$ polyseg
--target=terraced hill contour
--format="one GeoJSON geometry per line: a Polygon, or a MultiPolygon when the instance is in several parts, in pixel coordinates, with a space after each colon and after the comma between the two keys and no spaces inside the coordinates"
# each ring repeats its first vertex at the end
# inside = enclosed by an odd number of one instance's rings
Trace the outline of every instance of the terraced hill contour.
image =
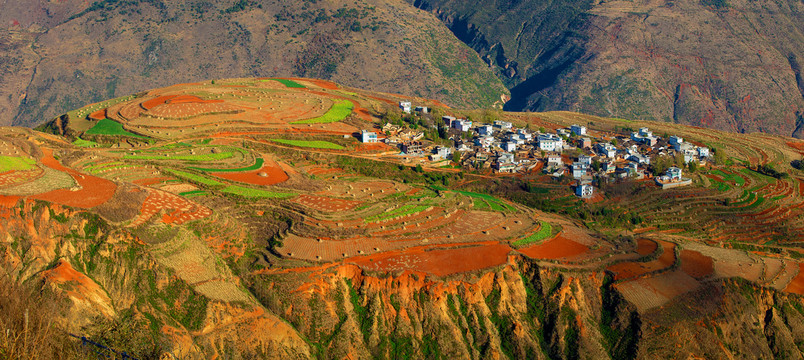
{"type": "MultiPolygon", "coordinates": [[[[455,115],[484,116],[481,112],[447,109],[430,100],[375,93],[314,79],[244,78],[182,84],[97,103],[67,113],[38,129],[4,128],[0,132],[0,257],[2,268],[16,281],[48,289],[49,296],[64,300],[58,320],[61,329],[85,335],[112,348],[136,354],[169,353],[177,357],[364,358],[372,357],[523,358],[604,358],[728,356],[768,357],[802,353],[804,314],[801,225],[804,200],[804,176],[789,166],[790,160],[802,157],[803,146],[795,140],[767,135],[734,135],[678,125],[608,119],[573,113],[498,114],[516,124],[553,129],[575,123],[587,124],[596,137],[644,124],[724,151],[729,162],[694,174],[692,187],[661,191],[649,182],[630,182],[626,188],[603,188],[604,196],[589,202],[577,200],[568,187],[538,173],[499,176],[452,168],[416,167],[388,145],[359,143],[356,134],[398,116],[397,101],[409,99],[455,115]],[[771,163],[793,175],[781,181],[753,172],[750,165],[771,163]]],[[[417,126],[427,127],[431,120],[424,116],[417,126]]]]}

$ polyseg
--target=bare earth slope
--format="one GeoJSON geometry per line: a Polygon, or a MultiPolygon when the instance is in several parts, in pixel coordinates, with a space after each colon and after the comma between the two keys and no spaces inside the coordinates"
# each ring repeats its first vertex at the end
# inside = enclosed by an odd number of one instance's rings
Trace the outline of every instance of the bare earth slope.
{"type": "Polygon", "coordinates": [[[40,2],[34,5],[6,1],[0,8],[0,124],[34,126],[79,106],[160,86],[219,77],[252,76],[306,76],[331,79],[347,84],[374,90],[425,96],[453,105],[483,107],[502,104],[501,97],[509,92],[472,50],[456,39],[435,17],[396,0],[315,2],[221,1],[183,2],[129,1],[67,2],[40,2]]]}
{"type": "MultiPolygon", "coordinates": [[[[675,122],[738,132],[760,131],[791,136],[804,122],[804,84],[801,67],[804,51],[804,12],[800,1],[703,1],[695,0],[661,1],[548,2],[524,1],[516,3],[439,0],[409,1],[422,9],[434,12],[464,41],[475,49],[496,71],[512,90],[512,101],[505,106],[510,110],[569,110],[622,118],[675,122]]],[[[801,130],[793,136],[802,137],[801,130]]]]}

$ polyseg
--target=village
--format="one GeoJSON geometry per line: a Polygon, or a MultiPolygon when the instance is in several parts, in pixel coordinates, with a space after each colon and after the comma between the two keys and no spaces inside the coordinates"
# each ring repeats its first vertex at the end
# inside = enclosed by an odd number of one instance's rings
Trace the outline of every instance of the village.
{"type": "MultiPolygon", "coordinates": [[[[359,138],[363,143],[383,142],[400,150],[399,156],[405,162],[440,168],[456,167],[473,169],[482,173],[541,174],[549,175],[558,181],[570,180],[576,195],[582,198],[591,198],[595,193],[595,186],[603,182],[652,179],[660,188],[667,189],[691,184],[692,180],[683,176],[685,170],[694,170],[710,161],[710,148],[686,142],[679,136],[657,136],[649,128],[631,129],[630,136],[589,130],[583,125],[573,125],[568,128],[560,128],[552,132],[542,128],[535,130],[517,127],[510,122],[495,120],[490,123],[477,123],[468,119],[445,115],[434,125],[447,140],[439,144],[425,140],[425,132],[386,122],[378,131],[362,131],[359,138]]],[[[421,116],[430,113],[427,107],[413,107],[410,102],[400,102],[399,106],[403,113],[421,116]]]]}

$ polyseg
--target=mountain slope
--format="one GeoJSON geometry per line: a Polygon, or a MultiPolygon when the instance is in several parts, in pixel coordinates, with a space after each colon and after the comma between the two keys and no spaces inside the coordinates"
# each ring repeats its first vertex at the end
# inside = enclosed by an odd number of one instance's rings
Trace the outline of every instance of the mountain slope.
{"type": "Polygon", "coordinates": [[[209,1],[174,2],[106,0],[80,6],[78,2],[41,2],[39,8],[3,4],[0,17],[8,27],[0,33],[0,44],[4,51],[0,69],[0,124],[32,126],[83,105],[156,87],[217,77],[253,76],[306,76],[331,79],[347,84],[380,91],[426,96],[454,105],[484,108],[502,104],[501,97],[509,92],[474,52],[459,41],[432,15],[415,10],[402,1],[365,2],[337,1],[330,2],[209,1]]]}
{"type": "Polygon", "coordinates": [[[416,6],[434,12],[464,41],[475,49],[488,63],[493,64],[512,92],[512,101],[505,105],[508,110],[574,110],[605,116],[673,122],[739,132],[760,131],[792,136],[804,107],[804,85],[801,74],[801,64],[804,53],[804,12],[800,1],[652,1],[560,2],[553,4],[531,1],[497,2],[487,6],[474,2],[443,0],[409,0],[416,6]]]}

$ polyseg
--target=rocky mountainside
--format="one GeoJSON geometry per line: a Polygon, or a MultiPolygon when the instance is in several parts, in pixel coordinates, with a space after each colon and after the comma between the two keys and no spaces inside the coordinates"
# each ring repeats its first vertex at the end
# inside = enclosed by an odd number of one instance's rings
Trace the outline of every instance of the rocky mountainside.
{"type": "MultiPolygon", "coordinates": [[[[67,353],[51,347],[40,351],[75,358],[125,352],[139,358],[276,358],[287,359],[398,358],[469,359],[802,358],[804,347],[804,174],[789,164],[804,157],[804,142],[766,134],[739,135],[669,123],[629,121],[565,112],[527,114],[449,109],[432,100],[372,92],[322,80],[299,78],[235,78],[176,85],[112,99],[70,111],[37,128],[0,127],[0,328],[0,356],[36,358],[26,339],[59,339],[67,353]],[[363,129],[375,129],[380,137],[420,136],[427,146],[446,143],[439,133],[440,114],[510,121],[518,128],[553,129],[586,123],[590,137],[627,142],[626,128],[648,126],[658,133],[677,134],[690,143],[711,145],[717,162],[686,173],[691,185],[664,190],[652,182],[628,179],[611,184],[596,182],[595,198],[577,199],[570,180],[534,170],[511,175],[492,173],[475,155],[431,161],[401,154],[395,146],[357,141],[363,129]],[[404,115],[396,104],[402,99],[433,108],[435,114],[404,115]],[[22,321],[26,309],[53,309],[33,315],[36,333],[22,321]],[[22,293],[34,295],[12,307],[4,300],[22,293]],[[7,294],[8,282],[26,290],[7,294]],[[99,346],[76,340],[68,334],[84,337],[99,346]]],[[[529,163],[543,163],[537,152],[524,155],[529,163]]]]}
{"type": "Polygon", "coordinates": [[[573,110],[605,116],[673,122],[737,132],[762,132],[801,137],[804,124],[804,83],[801,66],[804,55],[804,6],[800,1],[694,0],[652,1],[506,1],[407,0],[413,5],[436,14],[463,41],[473,47],[506,83],[512,92],[512,101],[505,105],[507,110],[573,110]]]}
{"type": "Polygon", "coordinates": [[[67,111],[84,105],[157,87],[218,77],[253,76],[305,76],[331,79],[354,86],[380,91],[425,96],[453,105],[476,107],[501,106],[509,92],[472,50],[459,41],[431,14],[418,11],[400,0],[366,1],[297,1],[199,0],[183,2],[102,0],[94,2],[64,2],[38,1],[34,3],[4,2],[0,7],[0,124],[34,126],[67,111]]]}

